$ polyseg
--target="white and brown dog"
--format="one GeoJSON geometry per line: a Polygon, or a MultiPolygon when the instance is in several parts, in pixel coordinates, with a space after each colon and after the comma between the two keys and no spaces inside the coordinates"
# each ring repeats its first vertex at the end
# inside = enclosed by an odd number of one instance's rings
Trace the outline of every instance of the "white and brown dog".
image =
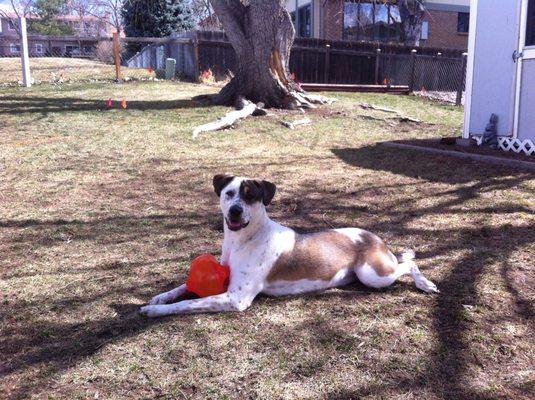
{"type": "Polygon", "coordinates": [[[150,317],[174,314],[232,311],[242,311],[248,308],[259,293],[275,296],[292,295],[323,290],[349,284],[358,278],[364,285],[375,288],[381,288],[391,285],[402,275],[411,274],[417,287],[426,292],[438,292],[436,286],[422,275],[414,261],[414,251],[405,252],[396,258],[380,238],[369,232],[356,228],[335,229],[311,234],[300,234],[271,220],[267,215],[266,207],[274,197],[276,186],[269,182],[225,175],[216,175],[213,180],[214,189],[219,197],[224,219],[224,238],[221,263],[231,267],[230,284],[226,293],[213,296],[168,304],[187,293],[185,284],[154,297],[147,306],[141,307],[140,312],[150,317]]]}

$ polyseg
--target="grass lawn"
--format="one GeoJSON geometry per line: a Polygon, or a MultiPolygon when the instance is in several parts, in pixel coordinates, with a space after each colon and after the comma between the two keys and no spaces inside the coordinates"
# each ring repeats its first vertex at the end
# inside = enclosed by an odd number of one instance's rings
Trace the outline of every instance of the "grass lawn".
{"type": "Polygon", "coordinates": [[[206,107],[190,99],[194,95],[213,92],[213,87],[161,82],[141,82],[124,84],[79,84],[2,89],[0,95],[0,391],[2,399],[38,398],[293,399],[529,399],[534,389],[534,361],[533,323],[535,231],[535,174],[424,153],[389,149],[376,144],[383,140],[437,137],[458,134],[462,121],[462,110],[416,98],[365,94],[337,94],[338,103],[306,113],[314,123],[291,131],[278,122],[302,118],[299,112],[272,111],[270,116],[245,120],[235,129],[201,135],[195,142],[191,138],[192,128],[227,112],[223,107],[206,107]],[[362,227],[381,235],[394,250],[416,249],[422,270],[442,291],[435,296],[418,291],[409,277],[385,290],[371,290],[359,284],[321,294],[286,298],[260,297],[242,314],[194,315],[151,320],[138,316],[137,308],[153,296],[184,281],[191,258],[206,251],[219,255],[222,238],[222,221],[211,185],[212,175],[222,172],[265,178],[278,184],[278,193],[269,209],[272,217],[303,232],[348,225],[362,227]],[[361,101],[397,109],[423,123],[392,123],[368,118],[389,116],[356,107],[361,101]],[[105,99],[128,99],[128,109],[105,109],[105,99]]]}
{"type": "MultiPolygon", "coordinates": [[[[76,81],[99,80],[115,80],[115,65],[93,60],[77,58],[51,57],[32,57],[30,60],[30,66],[32,77],[36,82],[59,82],[76,81]]],[[[7,84],[16,83],[22,80],[21,63],[20,57],[15,57],[11,58],[0,58],[0,84],[7,84]]],[[[121,67],[123,76],[127,78],[146,79],[154,76],[154,73],[149,73],[146,69],[140,68],[131,68],[121,67]]]]}

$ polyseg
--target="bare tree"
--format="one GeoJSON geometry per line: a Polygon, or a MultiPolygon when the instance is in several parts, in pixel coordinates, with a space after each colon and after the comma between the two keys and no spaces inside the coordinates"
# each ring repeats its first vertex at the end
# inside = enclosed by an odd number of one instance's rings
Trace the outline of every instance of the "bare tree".
{"type": "Polygon", "coordinates": [[[194,18],[201,28],[214,29],[220,29],[221,26],[217,18],[211,5],[209,0],[191,0],[191,8],[194,18]]]}
{"type": "Polygon", "coordinates": [[[10,5],[6,8],[0,8],[0,17],[12,21],[15,30],[20,37],[22,36],[20,28],[18,21],[13,21],[13,15],[15,15],[17,19],[23,17],[27,18],[31,16],[35,3],[35,0],[10,0],[10,5]]]}
{"type": "Polygon", "coordinates": [[[398,19],[392,12],[392,7],[396,6],[399,11],[400,29],[399,31],[401,40],[404,44],[418,47],[421,35],[423,22],[426,12],[425,4],[426,0],[358,0],[355,4],[365,4],[370,5],[370,3],[374,5],[373,9],[371,8],[359,9],[359,13],[356,17],[356,23],[361,27],[371,24],[374,19],[378,17],[376,13],[375,17],[373,12],[377,13],[377,6],[382,4],[391,6],[388,9],[389,16],[393,21],[398,19]]]}
{"type": "Polygon", "coordinates": [[[424,0],[398,0],[398,3],[401,21],[401,38],[405,45],[418,46],[421,37],[423,21],[425,14],[425,9],[424,0]]]}
{"type": "MultiPolygon", "coordinates": [[[[93,6],[88,9],[88,14],[94,16],[98,18],[105,23],[110,25],[115,28],[116,31],[120,33],[122,29],[122,17],[121,13],[124,3],[130,0],[93,0],[93,6]]],[[[75,0],[82,2],[85,0],[75,0]]]]}
{"type": "Polygon", "coordinates": [[[291,77],[288,68],[291,47],[293,43],[295,31],[286,7],[286,0],[209,0],[236,53],[237,65],[232,79],[220,92],[215,101],[220,104],[235,104],[237,100],[244,98],[256,103],[260,102],[269,107],[289,108],[300,107],[313,107],[313,103],[321,103],[325,100],[319,96],[307,95],[291,77]]]}
{"type": "Polygon", "coordinates": [[[93,33],[100,34],[98,27],[91,27],[86,24],[86,20],[88,16],[95,16],[98,12],[98,6],[99,0],[69,0],[67,4],[68,10],[76,16],[78,17],[80,25],[80,33],[83,33],[85,35],[89,35],[93,33]],[[97,32],[92,32],[95,28],[97,32]]]}

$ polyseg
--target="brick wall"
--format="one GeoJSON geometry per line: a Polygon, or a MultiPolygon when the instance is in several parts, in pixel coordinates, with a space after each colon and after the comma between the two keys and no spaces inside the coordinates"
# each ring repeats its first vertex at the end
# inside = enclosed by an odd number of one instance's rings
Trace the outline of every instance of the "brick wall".
{"type": "Polygon", "coordinates": [[[468,45],[468,33],[457,33],[458,16],[458,12],[447,11],[429,10],[425,19],[429,24],[429,39],[427,40],[421,41],[421,45],[433,47],[442,47],[462,49],[467,49],[468,45]]]}
{"type": "Polygon", "coordinates": [[[323,13],[325,19],[324,22],[324,38],[328,40],[341,40],[343,31],[343,23],[344,17],[343,8],[344,0],[327,0],[325,3],[323,13]]]}

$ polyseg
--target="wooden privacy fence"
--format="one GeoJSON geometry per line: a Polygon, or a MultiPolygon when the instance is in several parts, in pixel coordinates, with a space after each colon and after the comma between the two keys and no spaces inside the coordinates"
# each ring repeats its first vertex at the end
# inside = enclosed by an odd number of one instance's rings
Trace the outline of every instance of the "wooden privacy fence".
{"type": "MultiPolygon", "coordinates": [[[[421,48],[415,49],[406,46],[364,42],[331,41],[303,38],[297,38],[294,43],[290,58],[290,70],[299,82],[306,83],[339,84],[364,84],[407,85],[411,91],[418,90],[450,92],[456,92],[459,104],[464,87],[466,64],[466,54],[458,50],[450,50],[431,48],[421,48]]],[[[167,58],[174,58],[177,62],[177,74],[197,79],[202,71],[210,70],[218,79],[227,76],[236,66],[235,52],[223,33],[215,32],[198,31],[187,33],[180,37],[171,37],[151,42],[149,38],[143,38],[146,45],[139,47],[139,51],[123,61],[126,66],[135,67],[161,69],[167,58]]],[[[133,43],[139,38],[126,38],[126,42],[133,43]]]]}

